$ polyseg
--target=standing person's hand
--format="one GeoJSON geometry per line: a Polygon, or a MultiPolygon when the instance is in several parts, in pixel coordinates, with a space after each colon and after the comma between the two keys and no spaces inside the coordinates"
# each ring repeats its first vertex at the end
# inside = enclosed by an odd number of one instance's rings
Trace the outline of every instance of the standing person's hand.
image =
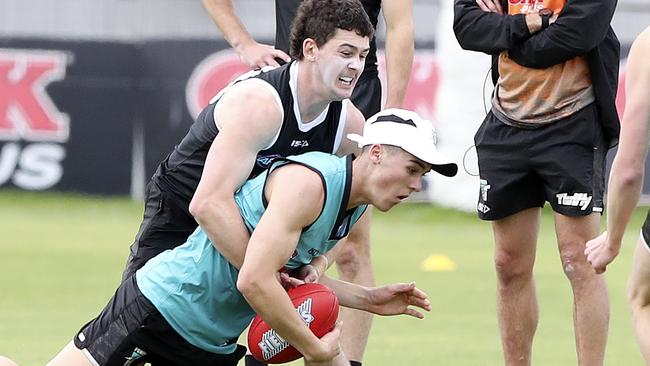
{"type": "Polygon", "coordinates": [[[270,45],[258,43],[259,42],[253,42],[239,46],[236,49],[241,61],[249,67],[255,70],[260,69],[266,66],[271,66],[276,67],[280,66],[276,59],[277,58],[282,60],[287,63],[291,61],[291,57],[284,52],[270,45]]]}
{"type": "Polygon", "coordinates": [[[598,274],[602,273],[606,271],[606,266],[614,260],[620,251],[620,243],[613,243],[609,237],[607,231],[605,231],[599,236],[587,242],[584,253],[587,257],[587,260],[592,266],[598,274]]]}

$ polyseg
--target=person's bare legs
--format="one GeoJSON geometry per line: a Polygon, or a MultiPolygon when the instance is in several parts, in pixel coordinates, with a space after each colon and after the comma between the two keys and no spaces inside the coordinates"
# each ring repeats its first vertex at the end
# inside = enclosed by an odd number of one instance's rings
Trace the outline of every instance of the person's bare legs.
{"type": "Polygon", "coordinates": [[[497,276],[497,314],[505,362],[506,366],[525,366],[531,364],[531,353],[533,337],[538,323],[538,307],[533,276],[533,268],[535,259],[537,238],[539,230],[540,208],[531,208],[493,222],[493,229],[495,241],[495,264],[497,276]]]}
{"type": "MultiPolygon", "coordinates": [[[[354,227],[346,239],[341,244],[336,256],[336,262],[339,275],[339,279],[365,286],[375,286],[374,272],[372,267],[370,251],[370,234],[369,230],[372,211],[370,206],[359,221],[354,227]]],[[[362,311],[342,307],[340,318],[343,322],[343,328],[341,334],[341,347],[349,360],[361,362],[367,343],[373,318],[372,314],[362,311]]]]}
{"type": "Polygon", "coordinates": [[[597,236],[600,214],[595,213],[582,217],[571,217],[555,213],[555,220],[556,231],[561,260],[564,272],[569,280],[573,291],[574,301],[574,323],[578,365],[593,366],[603,365],[607,337],[609,318],[609,301],[606,284],[603,275],[597,275],[586,259],[584,252],[587,240],[597,236]]]}
{"type": "Polygon", "coordinates": [[[641,237],[637,242],[634,254],[631,274],[628,283],[627,293],[628,303],[632,312],[634,326],[638,343],[646,365],[650,365],[650,330],[649,326],[650,322],[650,251],[641,237]]]}
{"type": "Polygon", "coordinates": [[[81,350],[76,347],[72,341],[71,341],[49,362],[45,366],[95,366],[86,356],[81,350]]]}

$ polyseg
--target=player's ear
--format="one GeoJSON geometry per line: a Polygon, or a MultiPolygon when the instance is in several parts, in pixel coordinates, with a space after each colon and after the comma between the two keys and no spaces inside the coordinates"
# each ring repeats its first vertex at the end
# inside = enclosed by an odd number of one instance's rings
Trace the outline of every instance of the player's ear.
{"type": "Polygon", "coordinates": [[[306,38],[303,42],[303,54],[305,59],[312,62],[315,61],[318,49],[318,47],[315,40],[311,38],[306,38]]]}
{"type": "Polygon", "coordinates": [[[373,144],[368,150],[369,157],[371,161],[375,164],[380,164],[384,154],[384,149],[382,145],[378,144],[373,144]]]}

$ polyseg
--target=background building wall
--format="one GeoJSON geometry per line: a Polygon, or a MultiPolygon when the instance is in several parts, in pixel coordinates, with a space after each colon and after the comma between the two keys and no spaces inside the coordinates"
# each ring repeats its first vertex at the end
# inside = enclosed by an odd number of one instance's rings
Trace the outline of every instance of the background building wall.
{"type": "MultiPolygon", "coordinates": [[[[0,34],[7,36],[129,40],[148,38],[215,38],[221,37],[199,0],[11,0],[3,0],[0,4],[0,34]]],[[[274,14],[274,2],[270,0],[234,0],[237,13],[254,37],[264,39],[273,39],[274,29],[274,18],[268,14],[274,14]]],[[[437,2],[429,0],[414,0],[415,11],[416,37],[420,43],[433,39],[435,27],[431,26],[437,13],[437,2]]]]}

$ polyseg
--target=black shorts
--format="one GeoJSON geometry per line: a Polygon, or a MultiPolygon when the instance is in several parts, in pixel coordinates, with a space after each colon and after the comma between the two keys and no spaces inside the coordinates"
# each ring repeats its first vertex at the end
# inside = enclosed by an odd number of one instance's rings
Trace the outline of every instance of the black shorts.
{"type": "Polygon", "coordinates": [[[130,253],[122,278],[123,281],[130,277],[150,259],[168,249],[172,249],[184,243],[198,225],[189,212],[189,202],[185,202],[176,196],[161,189],[154,181],[150,181],[146,187],[145,208],[142,222],[134,242],[131,246],[130,253]]]}
{"type": "Polygon", "coordinates": [[[570,116],[548,125],[533,129],[518,128],[505,124],[490,111],[475,136],[480,178],[480,188],[477,209],[480,218],[486,220],[497,220],[532,207],[542,207],[546,200],[550,203],[554,211],[569,216],[583,216],[603,210],[604,171],[607,148],[599,122],[595,105],[591,104],[570,116]]]}
{"type": "Polygon", "coordinates": [[[84,326],[76,335],[74,339],[75,346],[83,351],[86,356],[92,358],[91,362],[103,366],[143,365],[146,361],[152,365],[175,366],[186,365],[235,366],[245,353],[246,347],[239,345],[234,353],[225,355],[212,353],[200,349],[189,343],[173,329],[150,301],[142,294],[137,286],[135,275],[123,282],[99,316],[84,326]]]}
{"type": "Polygon", "coordinates": [[[361,74],[363,75],[358,82],[354,89],[350,99],[355,106],[360,110],[366,119],[379,112],[381,108],[381,103],[382,93],[380,80],[376,73],[370,73],[368,74],[361,74]]]}

